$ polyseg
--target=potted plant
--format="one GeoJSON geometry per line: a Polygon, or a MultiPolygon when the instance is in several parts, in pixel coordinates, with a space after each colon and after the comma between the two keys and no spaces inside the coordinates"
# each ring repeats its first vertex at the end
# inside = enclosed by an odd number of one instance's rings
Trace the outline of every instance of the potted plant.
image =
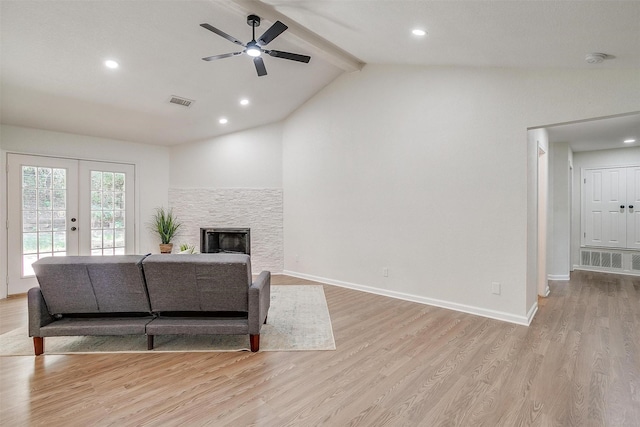
{"type": "Polygon", "coordinates": [[[173,248],[171,241],[182,224],[178,221],[176,216],[173,215],[172,209],[166,210],[162,207],[156,209],[151,225],[151,229],[156,232],[157,232],[161,240],[160,249],[160,253],[171,253],[173,248]]]}
{"type": "Polygon", "coordinates": [[[196,254],[199,252],[195,249],[195,245],[193,245],[184,243],[179,246],[179,254],[196,254]]]}

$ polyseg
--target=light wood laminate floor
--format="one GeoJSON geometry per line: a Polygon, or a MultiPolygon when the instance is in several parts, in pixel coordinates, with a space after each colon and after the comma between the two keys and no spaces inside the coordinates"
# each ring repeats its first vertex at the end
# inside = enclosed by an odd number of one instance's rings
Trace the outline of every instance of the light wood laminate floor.
{"type": "MultiPolygon", "coordinates": [[[[51,426],[201,426],[317,426],[640,426],[640,278],[574,271],[570,282],[551,282],[551,296],[540,300],[539,310],[530,328],[457,312],[331,286],[324,285],[337,345],[337,351],[302,352],[133,354],[0,357],[0,426],[46,425],[51,426]]],[[[17,297],[0,301],[0,333],[26,324],[26,297],[17,297]]],[[[274,276],[274,284],[314,283],[284,276],[274,276]]]]}

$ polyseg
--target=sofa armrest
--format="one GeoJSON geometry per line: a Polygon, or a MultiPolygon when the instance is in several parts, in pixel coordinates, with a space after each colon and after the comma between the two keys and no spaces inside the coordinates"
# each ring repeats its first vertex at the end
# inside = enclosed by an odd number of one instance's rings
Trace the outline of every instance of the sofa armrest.
{"type": "Polygon", "coordinates": [[[249,334],[259,334],[262,325],[266,320],[270,304],[270,283],[271,273],[268,271],[263,271],[250,286],[249,291],[249,307],[248,312],[249,334]]]}
{"type": "Polygon", "coordinates": [[[39,337],[41,327],[53,322],[55,318],[49,314],[48,309],[40,288],[36,287],[30,289],[28,292],[28,309],[29,331],[29,336],[34,337],[39,337]]]}

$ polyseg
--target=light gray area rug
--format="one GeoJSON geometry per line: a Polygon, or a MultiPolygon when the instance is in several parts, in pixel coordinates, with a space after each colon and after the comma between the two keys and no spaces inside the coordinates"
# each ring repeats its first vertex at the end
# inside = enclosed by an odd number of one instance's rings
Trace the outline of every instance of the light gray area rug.
{"type": "MultiPolygon", "coordinates": [[[[322,285],[292,285],[282,286],[272,285],[271,290],[271,303],[267,323],[261,329],[260,351],[336,350],[331,322],[322,285]]],[[[45,354],[119,353],[133,353],[243,351],[250,349],[248,335],[187,336],[169,335],[159,335],[155,337],[154,350],[148,351],[146,347],[146,336],[91,336],[69,337],[45,337],[45,354]]],[[[33,355],[33,343],[25,327],[0,335],[0,356],[33,355]]]]}

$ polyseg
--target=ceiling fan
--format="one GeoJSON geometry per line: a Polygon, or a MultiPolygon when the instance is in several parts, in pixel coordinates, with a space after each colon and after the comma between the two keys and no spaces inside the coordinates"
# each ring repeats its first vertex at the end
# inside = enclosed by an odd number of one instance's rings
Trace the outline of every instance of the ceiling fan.
{"type": "Polygon", "coordinates": [[[263,48],[287,29],[288,27],[280,21],[276,21],[266,32],[256,40],[255,35],[255,28],[259,26],[261,18],[255,15],[249,15],[246,23],[252,27],[252,40],[245,44],[224,32],[206,23],[200,24],[200,26],[238,45],[245,47],[243,51],[211,56],[203,58],[202,59],[206,61],[210,61],[240,55],[244,53],[252,57],[258,76],[268,75],[261,55],[264,53],[273,57],[291,60],[306,63],[311,59],[310,56],[275,50],[269,50],[263,48]]]}

